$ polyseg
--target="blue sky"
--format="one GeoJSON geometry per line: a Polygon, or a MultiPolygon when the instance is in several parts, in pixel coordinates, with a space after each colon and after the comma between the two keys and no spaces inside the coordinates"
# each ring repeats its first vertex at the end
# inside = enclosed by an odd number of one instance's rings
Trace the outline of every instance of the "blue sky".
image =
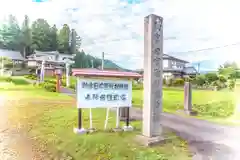
{"type": "Polygon", "coordinates": [[[143,67],[143,18],[149,14],[156,14],[164,18],[164,53],[186,60],[194,64],[201,62],[201,70],[212,70],[216,68],[225,61],[240,60],[240,23],[239,19],[240,9],[240,0],[145,0],[89,0],[85,1],[77,0],[52,0],[49,2],[39,3],[35,3],[30,0],[0,0],[4,1],[0,7],[0,13],[2,20],[4,15],[11,13],[17,15],[20,22],[23,18],[24,14],[28,14],[32,20],[39,17],[47,19],[51,24],[55,23],[60,26],[65,23],[71,23],[72,27],[75,27],[83,39],[82,47],[86,52],[101,58],[101,52],[106,52],[105,57],[115,62],[124,67],[135,69],[143,67]],[[214,47],[224,46],[229,45],[229,46],[211,50],[207,50],[195,52],[187,52],[191,51],[214,47]],[[228,44],[239,43],[239,45],[230,45],[228,44]],[[25,8],[18,6],[25,6],[25,8]]]}

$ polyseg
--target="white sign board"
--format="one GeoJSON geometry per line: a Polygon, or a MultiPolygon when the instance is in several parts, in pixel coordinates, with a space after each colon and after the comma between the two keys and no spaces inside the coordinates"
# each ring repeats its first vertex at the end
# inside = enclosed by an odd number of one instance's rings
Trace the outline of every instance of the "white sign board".
{"type": "Polygon", "coordinates": [[[95,79],[88,79],[82,78],[84,79],[78,79],[77,84],[77,102],[78,108],[102,108],[121,107],[131,107],[132,105],[132,82],[129,80],[117,80],[95,79]]]}

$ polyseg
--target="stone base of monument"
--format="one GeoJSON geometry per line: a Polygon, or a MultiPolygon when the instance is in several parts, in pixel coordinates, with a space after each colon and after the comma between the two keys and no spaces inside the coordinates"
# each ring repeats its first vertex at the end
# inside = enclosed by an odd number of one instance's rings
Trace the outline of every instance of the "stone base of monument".
{"type": "Polygon", "coordinates": [[[137,135],[136,140],[138,143],[142,145],[151,147],[152,146],[161,144],[165,143],[166,139],[164,137],[160,136],[152,137],[148,137],[141,135],[137,135]]]}
{"type": "Polygon", "coordinates": [[[191,116],[196,116],[197,114],[197,112],[196,111],[188,110],[184,110],[184,113],[191,116]]]}
{"type": "Polygon", "coordinates": [[[197,114],[197,112],[192,110],[179,110],[180,113],[184,113],[184,114],[192,116],[196,116],[197,114]]]}
{"type": "Polygon", "coordinates": [[[83,128],[78,129],[80,128],[74,128],[73,131],[74,133],[79,134],[83,134],[87,133],[87,130],[83,128]]]}
{"type": "Polygon", "coordinates": [[[114,128],[113,131],[116,132],[122,132],[124,130],[121,128],[114,128]]]}
{"type": "Polygon", "coordinates": [[[90,133],[96,132],[96,129],[94,128],[89,128],[87,131],[90,133]]]}
{"type": "Polygon", "coordinates": [[[133,127],[129,125],[130,126],[125,126],[124,125],[123,130],[127,132],[128,131],[133,131],[133,127]]]}

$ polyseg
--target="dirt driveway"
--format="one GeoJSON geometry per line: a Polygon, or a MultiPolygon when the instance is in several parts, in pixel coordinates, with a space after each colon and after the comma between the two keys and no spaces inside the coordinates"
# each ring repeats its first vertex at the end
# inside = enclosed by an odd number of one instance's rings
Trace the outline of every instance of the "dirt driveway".
{"type": "Polygon", "coordinates": [[[8,96],[7,98],[6,95],[0,93],[0,154],[1,160],[41,160],[43,159],[38,152],[33,146],[32,140],[28,139],[26,135],[21,131],[20,131],[19,127],[11,125],[9,119],[10,115],[8,114],[11,107],[9,109],[9,105],[6,105],[8,100],[8,96]]]}

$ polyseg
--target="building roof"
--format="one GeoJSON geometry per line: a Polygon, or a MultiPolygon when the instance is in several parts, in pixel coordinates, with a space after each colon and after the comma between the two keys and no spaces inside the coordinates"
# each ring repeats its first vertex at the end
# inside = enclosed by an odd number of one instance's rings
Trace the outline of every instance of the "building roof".
{"type": "Polygon", "coordinates": [[[35,55],[45,56],[50,55],[56,55],[57,56],[58,55],[60,57],[65,57],[72,58],[76,55],[64,54],[60,53],[57,51],[36,51],[38,50],[34,51],[36,53],[31,55],[35,55]]]}
{"type": "Polygon", "coordinates": [[[113,77],[130,78],[140,78],[143,76],[137,73],[131,72],[114,71],[105,70],[91,69],[72,69],[72,75],[75,76],[84,76],[101,77],[113,77]]]}
{"type": "Polygon", "coordinates": [[[165,54],[163,54],[163,59],[169,59],[179,61],[185,63],[189,63],[189,62],[175,57],[165,54]]]}
{"type": "Polygon", "coordinates": [[[0,57],[4,57],[8,58],[12,60],[19,60],[23,61],[24,59],[20,52],[19,51],[15,51],[4,49],[0,49],[0,57]]]}
{"type": "Polygon", "coordinates": [[[188,74],[197,74],[198,72],[197,71],[194,67],[190,66],[188,67],[184,67],[183,69],[183,73],[188,74]]]}
{"type": "Polygon", "coordinates": [[[36,50],[34,51],[36,55],[56,55],[60,53],[57,51],[38,51],[36,50]]]}

